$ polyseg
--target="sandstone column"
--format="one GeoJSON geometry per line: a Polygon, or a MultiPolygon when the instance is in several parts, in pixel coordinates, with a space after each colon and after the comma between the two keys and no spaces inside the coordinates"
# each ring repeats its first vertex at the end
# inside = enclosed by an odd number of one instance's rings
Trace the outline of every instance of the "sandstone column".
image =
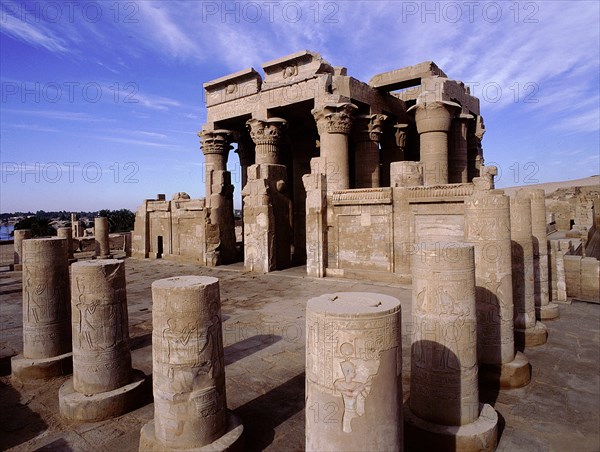
{"type": "Polygon", "coordinates": [[[214,131],[204,130],[198,133],[201,140],[201,148],[204,155],[205,199],[209,202],[212,191],[214,173],[217,171],[226,171],[226,166],[229,152],[231,148],[230,144],[234,133],[228,130],[219,129],[214,131]]]}
{"type": "Polygon", "coordinates": [[[326,197],[327,191],[327,183],[325,175],[319,172],[320,162],[322,158],[318,157],[311,160],[311,166],[316,172],[304,175],[302,179],[306,193],[306,261],[307,275],[315,277],[325,277],[328,259],[327,222],[327,201],[326,197]]]}
{"type": "Polygon", "coordinates": [[[247,170],[249,166],[255,163],[255,156],[254,145],[250,138],[241,138],[239,139],[237,148],[235,152],[238,154],[240,167],[241,167],[241,185],[242,189],[246,185],[247,181],[247,170]]]}
{"type": "Polygon", "coordinates": [[[409,408],[405,410],[407,446],[412,450],[495,450],[497,440],[497,414],[490,405],[480,405],[478,391],[477,333],[475,287],[474,247],[459,242],[449,243],[437,242],[419,250],[413,256],[413,284],[411,366],[411,382],[409,408]]]}
{"type": "Polygon", "coordinates": [[[306,316],[307,343],[306,348],[306,451],[378,450],[393,451],[403,450],[402,413],[402,377],[401,308],[399,300],[389,296],[372,293],[349,293],[325,294],[308,301],[306,316]]]}
{"type": "Polygon", "coordinates": [[[467,133],[467,174],[469,183],[475,177],[479,177],[479,172],[483,155],[481,142],[485,133],[485,128],[482,116],[476,116],[475,121],[469,121],[467,133]]]}
{"type": "Polygon", "coordinates": [[[534,271],[535,278],[534,282],[535,306],[537,318],[544,320],[553,319],[559,317],[558,305],[550,302],[549,281],[549,260],[546,227],[545,191],[542,189],[527,189],[531,202],[532,231],[533,237],[534,271]]]}
{"type": "Polygon", "coordinates": [[[193,276],[180,276],[155,281],[152,285],[153,303],[153,337],[152,341],[154,412],[154,419],[142,426],[139,451],[158,451],[170,449],[183,450],[199,450],[204,447],[208,450],[226,450],[234,445],[240,438],[243,428],[237,419],[227,411],[219,286],[218,278],[193,276]]]}
{"type": "Polygon", "coordinates": [[[95,260],[74,263],[71,268],[71,299],[73,351],[73,376],[62,385],[59,391],[59,403],[61,415],[68,419],[87,422],[98,421],[122,415],[144,401],[143,385],[145,377],[142,372],[132,370],[129,341],[125,270],[124,262],[120,260],[95,260]]]}
{"type": "Polygon", "coordinates": [[[23,353],[12,358],[12,375],[22,380],[35,379],[43,379],[70,373],[72,366],[70,319],[70,310],[69,273],[67,251],[67,240],[59,238],[44,238],[42,239],[31,239],[23,241],[23,353]]]}
{"type": "Polygon", "coordinates": [[[13,236],[14,240],[14,262],[13,271],[22,271],[22,253],[23,241],[32,238],[31,230],[27,229],[23,229],[21,230],[14,230],[13,236]]]}
{"type": "Polygon", "coordinates": [[[57,229],[57,235],[59,238],[63,238],[67,240],[68,258],[70,263],[75,261],[74,257],[73,248],[72,227],[63,227],[57,229]]]}
{"type": "Polygon", "coordinates": [[[380,186],[380,165],[379,144],[381,140],[383,123],[388,117],[380,114],[358,115],[355,122],[353,137],[355,145],[355,182],[356,188],[375,188],[380,186]]]}
{"type": "Polygon", "coordinates": [[[400,162],[393,162],[390,166],[390,179],[392,187],[404,187],[423,186],[423,166],[421,162],[407,161],[402,161],[400,162]]]}
{"type": "Polygon", "coordinates": [[[404,152],[406,145],[406,130],[409,124],[403,124],[397,123],[397,124],[384,127],[381,142],[380,161],[381,159],[380,170],[380,187],[387,187],[391,186],[390,177],[390,167],[391,163],[405,160],[404,152]]]}
{"type": "Polygon", "coordinates": [[[280,164],[280,145],[283,139],[284,133],[288,126],[287,121],[281,118],[258,119],[254,118],[247,121],[247,126],[251,137],[255,145],[255,160],[256,164],[280,164]]]}
{"type": "Polygon", "coordinates": [[[247,271],[264,273],[274,270],[290,267],[293,236],[291,214],[292,206],[288,191],[286,166],[279,164],[280,146],[284,139],[284,132],[287,128],[287,122],[279,117],[265,120],[253,119],[246,122],[251,137],[255,144],[256,164],[249,167],[247,183],[242,192],[244,204],[244,266],[247,271]]]}
{"type": "Polygon", "coordinates": [[[533,245],[531,218],[531,202],[527,192],[522,189],[510,198],[511,236],[512,248],[513,285],[515,343],[520,346],[533,346],[545,344],[547,337],[547,329],[542,323],[536,321],[534,293],[534,278],[533,245]]]}
{"type": "Polygon", "coordinates": [[[473,119],[473,115],[461,114],[452,121],[451,129],[452,143],[451,150],[449,154],[448,171],[449,183],[464,183],[468,182],[468,150],[467,139],[468,121],[473,119]]]}
{"type": "Polygon", "coordinates": [[[94,223],[94,228],[95,244],[96,250],[95,255],[97,258],[104,259],[111,258],[109,242],[109,226],[107,217],[96,217],[94,223]]]}
{"type": "Polygon", "coordinates": [[[424,166],[424,183],[426,186],[431,185],[448,184],[448,135],[453,117],[461,106],[453,102],[441,101],[434,102],[420,102],[410,109],[415,109],[415,119],[420,139],[420,160],[424,166]]]}
{"type": "Polygon", "coordinates": [[[514,313],[512,281],[510,209],[509,198],[499,190],[476,190],[473,195],[465,200],[465,241],[474,245],[476,296],[477,328],[477,345],[480,380],[493,387],[508,388],[515,388],[527,385],[531,377],[531,367],[525,355],[519,352],[515,354],[513,317],[514,313]]]}
{"type": "Polygon", "coordinates": [[[324,158],[323,162],[326,167],[318,171],[326,175],[328,193],[338,190],[345,190],[350,188],[349,175],[349,163],[348,136],[352,129],[353,111],[359,109],[354,104],[348,103],[334,103],[330,104],[326,104],[323,108],[311,110],[317,124],[320,139],[320,156],[324,158]]]}

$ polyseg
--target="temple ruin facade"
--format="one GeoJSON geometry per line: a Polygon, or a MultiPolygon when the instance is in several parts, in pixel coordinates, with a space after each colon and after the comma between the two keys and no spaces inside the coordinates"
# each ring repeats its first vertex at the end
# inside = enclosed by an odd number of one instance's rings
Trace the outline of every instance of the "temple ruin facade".
{"type": "Polygon", "coordinates": [[[191,199],[185,194],[176,194],[173,199],[146,200],[137,212],[132,246],[133,256],[181,259],[211,266],[230,263],[243,259],[246,271],[266,272],[304,264],[309,275],[321,277],[329,275],[400,281],[411,279],[411,256],[421,243],[464,240],[464,202],[476,190],[475,177],[488,189],[493,189],[493,169],[484,167],[481,141],[485,130],[478,100],[461,81],[452,80],[432,61],[375,75],[367,84],[348,75],[346,68],[331,65],[315,52],[303,51],[262,64],[263,76],[251,68],[205,83],[207,118],[199,134],[205,161],[203,177],[206,195],[205,199],[191,199]],[[236,243],[233,210],[233,187],[226,163],[235,150],[242,171],[243,245],[236,243]]]}

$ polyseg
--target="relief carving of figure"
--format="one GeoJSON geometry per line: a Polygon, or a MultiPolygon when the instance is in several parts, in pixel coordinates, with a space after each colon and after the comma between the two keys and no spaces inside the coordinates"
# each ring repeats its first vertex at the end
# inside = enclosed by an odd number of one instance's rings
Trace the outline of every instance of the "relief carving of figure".
{"type": "Polygon", "coordinates": [[[356,367],[354,363],[350,361],[344,361],[340,363],[344,377],[334,382],[334,388],[341,393],[344,403],[344,412],[342,422],[342,426],[343,432],[348,433],[352,432],[351,423],[352,419],[364,415],[365,410],[364,406],[366,398],[370,392],[372,376],[369,376],[365,382],[355,381],[356,375],[356,367]]]}

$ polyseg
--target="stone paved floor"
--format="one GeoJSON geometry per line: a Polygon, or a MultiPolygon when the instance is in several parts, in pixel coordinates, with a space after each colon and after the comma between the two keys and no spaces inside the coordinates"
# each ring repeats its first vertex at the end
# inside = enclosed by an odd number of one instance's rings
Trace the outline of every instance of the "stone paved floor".
{"type": "MultiPolygon", "coordinates": [[[[307,278],[302,267],[258,276],[244,273],[240,264],[212,269],[166,261],[126,259],[131,343],[134,367],[151,375],[151,281],[165,277],[187,274],[210,275],[220,279],[223,317],[228,406],[242,418],[245,426],[247,450],[294,451],[304,448],[304,312],[306,301],[313,296],[339,291],[367,291],[393,295],[401,300],[403,312],[403,377],[405,399],[409,388],[410,287],[352,280],[307,278]]],[[[482,398],[494,405],[501,415],[502,429],[498,451],[600,451],[600,363],[600,306],[581,303],[561,306],[561,318],[547,323],[550,335],[547,345],[525,351],[533,367],[533,380],[526,388],[498,393],[482,391],[482,398]]],[[[56,378],[48,382],[23,385],[10,379],[10,356],[22,349],[21,300],[21,273],[0,271],[0,449],[16,450],[137,451],[140,427],[154,415],[152,402],[120,418],[104,422],[77,424],[62,420],[58,414],[58,389],[66,378],[56,378]]]]}

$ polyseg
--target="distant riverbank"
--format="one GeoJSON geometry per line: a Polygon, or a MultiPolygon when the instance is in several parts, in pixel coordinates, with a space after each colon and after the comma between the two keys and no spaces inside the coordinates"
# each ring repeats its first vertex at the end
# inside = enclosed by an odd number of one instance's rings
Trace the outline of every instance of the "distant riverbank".
{"type": "Polygon", "coordinates": [[[14,229],[14,225],[0,225],[0,240],[8,240],[12,239],[12,235],[11,237],[10,234],[14,229]]]}

